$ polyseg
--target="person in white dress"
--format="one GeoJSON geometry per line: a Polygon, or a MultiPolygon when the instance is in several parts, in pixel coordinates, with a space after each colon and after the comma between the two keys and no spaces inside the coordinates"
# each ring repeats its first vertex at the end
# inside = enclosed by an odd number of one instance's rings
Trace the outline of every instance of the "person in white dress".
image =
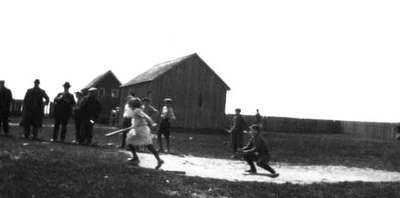
{"type": "Polygon", "coordinates": [[[129,160],[135,164],[139,164],[139,159],[135,147],[140,146],[145,146],[155,157],[157,161],[157,165],[154,169],[159,169],[162,165],[165,162],[160,158],[158,153],[154,147],[152,141],[151,130],[149,126],[150,125],[154,127],[158,125],[145,113],[141,107],[142,106],[140,98],[133,98],[128,102],[129,106],[132,110],[128,113],[132,114],[128,116],[132,118],[132,129],[128,133],[126,138],[126,142],[128,149],[132,152],[133,158],[129,160]]]}

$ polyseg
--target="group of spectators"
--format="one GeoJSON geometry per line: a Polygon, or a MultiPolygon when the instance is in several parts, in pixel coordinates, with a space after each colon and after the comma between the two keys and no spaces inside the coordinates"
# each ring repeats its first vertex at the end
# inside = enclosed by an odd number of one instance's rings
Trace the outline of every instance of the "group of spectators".
{"type": "MultiPolygon", "coordinates": [[[[76,133],[75,136],[75,142],[81,144],[91,144],[92,138],[93,125],[96,122],[101,111],[101,105],[96,97],[96,88],[90,88],[85,95],[81,92],[76,92],[77,102],[69,90],[71,86],[69,82],[63,83],[64,91],[60,93],[58,93],[54,100],[54,126],[51,141],[58,141],[58,136],[60,127],[61,125],[61,134],[60,141],[65,141],[68,123],[72,116],[74,116],[76,133]]],[[[40,88],[40,80],[36,79],[34,82],[34,87],[27,90],[23,102],[22,118],[20,124],[24,131],[24,138],[30,138],[34,140],[38,140],[38,134],[43,124],[44,112],[44,107],[48,104],[50,100],[45,90],[40,88]]],[[[1,123],[5,135],[9,135],[9,124],[10,106],[12,99],[12,94],[10,90],[5,87],[5,83],[2,79],[0,82],[0,113],[1,123]]]]}

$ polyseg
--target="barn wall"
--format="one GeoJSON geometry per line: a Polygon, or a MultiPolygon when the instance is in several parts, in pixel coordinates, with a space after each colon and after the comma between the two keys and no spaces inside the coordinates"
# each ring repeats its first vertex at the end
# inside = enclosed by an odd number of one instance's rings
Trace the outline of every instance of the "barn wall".
{"type": "Polygon", "coordinates": [[[119,105],[120,97],[113,98],[111,95],[112,89],[119,89],[120,84],[118,80],[116,79],[111,75],[106,75],[96,86],[96,88],[104,88],[105,90],[105,96],[101,98],[98,98],[98,99],[102,106],[102,110],[99,118],[101,122],[108,122],[110,115],[112,109],[119,105]]]}
{"type": "Polygon", "coordinates": [[[148,90],[152,91],[151,95],[153,106],[160,110],[163,104],[163,99],[168,96],[174,100],[173,104],[177,120],[172,123],[172,127],[188,128],[195,129],[220,129],[224,127],[225,113],[226,88],[221,81],[205,63],[198,58],[190,58],[171,69],[151,82],[140,85],[135,85],[128,88],[121,88],[122,97],[121,104],[125,103],[125,97],[127,96],[129,88],[133,89],[136,94],[141,97],[145,96],[148,90]],[[201,96],[201,107],[200,104],[200,94],[201,96]]]}

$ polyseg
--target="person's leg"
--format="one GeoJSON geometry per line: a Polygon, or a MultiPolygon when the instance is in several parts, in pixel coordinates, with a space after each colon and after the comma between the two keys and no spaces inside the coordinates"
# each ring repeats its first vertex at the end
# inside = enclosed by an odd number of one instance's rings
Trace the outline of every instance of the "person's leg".
{"type": "MultiPolygon", "coordinates": [[[[123,132],[122,131],[121,143],[120,148],[124,148],[126,144],[126,138],[128,132],[129,132],[128,130],[123,132]]],[[[122,128],[127,128],[131,126],[131,119],[129,118],[123,118],[122,128]]]]}
{"type": "Polygon", "coordinates": [[[5,135],[8,135],[9,133],[9,116],[7,115],[5,115],[3,119],[3,125],[2,123],[3,127],[3,128],[5,135]]]}
{"type": "Polygon", "coordinates": [[[259,161],[258,163],[257,161],[257,165],[262,168],[273,174],[276,174],[276,171],[271,167],[270,167],[268,163],[263,161],[259,161]]]}
{"type": "Polygon", "coordinates": [[[67,118],[63,118],[61,121],[61,141],[64,141],[66,136],[67,130],[68,120],[67,118]]]}
{"type": "Polygon", "coordinates": [[[234,155],[237,151],[237,134],[236,132],[232,132],[231,135],[232,140],[231,141],[233,142],[231,142],[234,155]]]}
{"type": "Polygon", "coordinates": [[[87,138],[88,145],[89,144],[93,143],[92,142],[92,138],[93,130],[94,127],[92,123],[88,123],[87,138]]]}
{"type": "Polygon", "coordinates": [[[275,170],[271,167],[269,165],[270,156],[267,154],[265,155],[259,156],[257,160],[257,165],[262,168],[266,170],[272,174],[273,174],[273,177],[276,177],[280,174],[277,174],[275,170]]]}
{"type": "Polygon", "coordinates": [[[87,126],[86,126],[87,124],[85,120],[81,120],[79,134],[80,139],[79,142],[80,144],[84,144],[86,141],[87,126]]]}
{"type": "Polygon", "coordinates": [[[154,155],[157,160],[157,162],[158,162],[156,167],[155,168],[155,169],[159,169],[161,167],[164,162],[159,156],[158,152],[157,152],[152,144],[146,146],[150,152],[154,155]]]}
{"type": "Polygon", "coordinates": [[[247,162],[250,167],[250,170],[245,171],[251,173],[255,173],[257,172],[256,168],[254,164],[254,154],[244,154],[243,157],[246,162],[247,162]]]}
{"type": "Polygon", "coordinates": [[[129,144],[128,146],[128,150],[131,151],[133,157],[131,161],[134,160],[140,161],[139,160],[136,150],[135,146],[129,144]]]}
{"type": "Polygon", "coordinates": [[[37,125],[33,125],[33,131],[32,129],[33,135],[33,139],[36,140],[38,139],[38,135],[39,127],[37,125]]]}
{"type": "Polygon", "coordinates": [[[239,131],[241,132],[238,132],[237,137],[237,145],[239,148],[243,148],[243,131],[239,131]]]}
{"type": "Polygon", "coordinates": [[[75,123],[75,140],[78,144],[81,140],[80,133],[81,128],[79,127],[81,127],[81,123],[80,119],[78,115],[75,115],[74,119],[75,123]]]}
{"type": "Polygon", "coordinates": [[[2,115],[2,112],[0,112],[0,127],[4,128],[3,129],[4,134],[7,134],[5,128],[5,122],[4,119],[5,121],[4,117],[6,116],[2,115]]]}
{"type": "Polygon", "coordinates": [[[157,134],[157,138],[159,145],[159,152],[163,152],[162,136],[163,133],[165,129],[164,129],[165,127],[164,120],[161,120],[159,130],[157,134]]]}
{"type": "Polygon", "coordinates": [[[169,139],[170,135],[170,124],[168,120],[166,123],[164,134],[164,136],[166,140],[167,151],[169,154],[170,150],[170,137],[169,139]]]}
{"type": "Polygon", "coordinates": [[[126,131],[122,132],[122,134],[121,144],[120,148],[124,148],[126,144],[126,139],[128,131],[126,131]]]}
{"type": "Polygon", "coordinates": [[[25,123],[24,127],[23,125],[24,129],[24,138],[28,139],[30,135],[30,125],[29,125],[25,123]]]}
{"type": "Polygon", "coordinates": [[[59,118],[55,118],[54,121],[53,136],[53,141],[56,141],[58,137],[59,126],[60,124],[60,120],[59,118]]]}

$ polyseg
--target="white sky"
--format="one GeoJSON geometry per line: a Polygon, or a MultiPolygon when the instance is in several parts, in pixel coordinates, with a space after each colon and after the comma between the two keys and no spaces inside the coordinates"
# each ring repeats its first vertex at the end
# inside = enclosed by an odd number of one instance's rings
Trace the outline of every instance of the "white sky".
{"type": "Polygon", "coordinates": [[[16,98],[22,98],[26,90],[33,86],[34,78],[41,78],[42,86],[52,99],[62,88],[63,81],[71,81],[73,91],[79,89],[99,74],[111,69],[123,83],[158,63],[196,52],[223,78],[232,89],[227,96],[227,112],[231,113],[235,107],[241,107],[244,114],[254,114],[257,107],[263,115],[372,121],[400,121],[400,111],[399,68],[400,64],[400,1],[341,0],[329,1],[316,0],[270,1],[175,1],[171,0],[165,1],[86,1],[82,0],[56,1],[21,1],[0,1],[0,79],[6,79],[6,86],[11,88],[16,98]]]}

